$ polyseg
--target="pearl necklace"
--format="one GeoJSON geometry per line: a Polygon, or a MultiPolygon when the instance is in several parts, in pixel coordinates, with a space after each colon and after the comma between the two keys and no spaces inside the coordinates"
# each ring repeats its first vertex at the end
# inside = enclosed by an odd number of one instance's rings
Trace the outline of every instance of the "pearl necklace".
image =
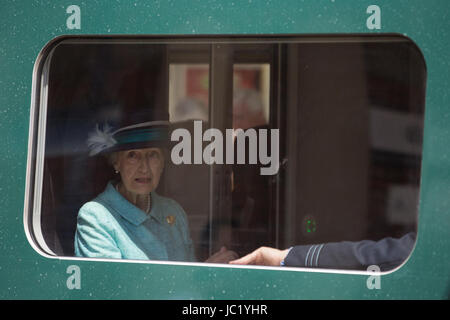
{"type": "MultiPolygon", "coordinates": [[[[147,207],[145,211],[148,214],[150,212],[151,208],[151,194],[148,195],[147,207]]],[[[117,192],[121,194],[119,190],[119,183],[117,183],[115,188],[117,192]]]]}

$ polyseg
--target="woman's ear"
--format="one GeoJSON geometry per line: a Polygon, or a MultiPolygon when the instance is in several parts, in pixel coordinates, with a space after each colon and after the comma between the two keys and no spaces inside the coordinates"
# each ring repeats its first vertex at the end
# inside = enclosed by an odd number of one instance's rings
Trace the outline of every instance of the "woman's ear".
{"type": "Polygon", "coordinates": [[[119,173],[120,172],[119,168],[120,168],[118,161],[116,161],[113,165],[115,172],[115,173],[119,173]]]}

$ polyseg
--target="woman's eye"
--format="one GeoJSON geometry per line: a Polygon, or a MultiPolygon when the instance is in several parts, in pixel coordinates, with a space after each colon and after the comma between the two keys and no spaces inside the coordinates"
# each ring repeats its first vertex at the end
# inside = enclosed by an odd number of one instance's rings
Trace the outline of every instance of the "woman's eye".
{"type": "Polygon", "coordinates": [[[127,156],[128,159],[136,159],[138,158],[138,154],[136,152],[132,151],[128,153],[127,156]]]}
{"type": "Polygon", "coordinates": [[[150,152],[149,157],[152,158],[157,158],[159,157],[159,153],[155,151],[151,151],[153,152],[150,152]]]}

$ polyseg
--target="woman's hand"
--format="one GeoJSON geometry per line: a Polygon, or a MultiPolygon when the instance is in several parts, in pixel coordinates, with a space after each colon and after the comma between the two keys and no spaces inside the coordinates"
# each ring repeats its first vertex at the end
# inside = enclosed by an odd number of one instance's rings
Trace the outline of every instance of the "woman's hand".
{"type": "Polygon", "coordinates": [[[228,251],[224,245],[220,250],[208,258],[205,262],[210,263],[229,263],[229,261],[237,259],[239,256],[233,251],[229,250],[228,251]]]}
{"type": "Polygon", "coordinates": [[[260,248],[241,258],[230,262],[230,264],[253,265],[278,266],[280,266],[281,262],[287,255],[290,249],[283,250],[267,247],[260,247],[260,248]]]}

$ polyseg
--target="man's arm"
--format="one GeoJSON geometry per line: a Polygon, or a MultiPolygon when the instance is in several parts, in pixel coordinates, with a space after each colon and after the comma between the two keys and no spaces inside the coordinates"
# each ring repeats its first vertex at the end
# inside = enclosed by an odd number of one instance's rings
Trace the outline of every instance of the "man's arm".
{"type": "Polygon", "coordinates": [[[378,241],[365,240],[356,242],[345,241],[307,246],[294,246],[284,260],[284,265],[289,266],[324,268],[349,269],[365,270],[369,265],[376,265],[383,271],[391,269],[401,264],[408,257],[411,252],[415,242],[416,233],[410,233],[398,239],[388,238],[384,238],[378,241]]]}

